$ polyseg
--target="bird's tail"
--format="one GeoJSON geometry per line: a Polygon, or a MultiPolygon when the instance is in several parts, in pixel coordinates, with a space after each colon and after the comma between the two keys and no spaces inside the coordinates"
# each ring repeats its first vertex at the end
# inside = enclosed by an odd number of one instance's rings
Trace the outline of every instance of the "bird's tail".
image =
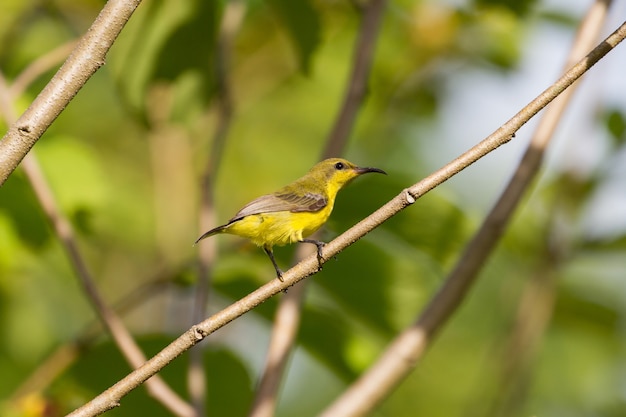
{"type": "Polygon", "coordinates": [[[195,241],[194,245],[198,243],[200,241],[206,238],[216,234],[221,233],[230,225],[228,224],[224,224],[226,225],[219,226],[208,231],[202,235],[195,241]]]}

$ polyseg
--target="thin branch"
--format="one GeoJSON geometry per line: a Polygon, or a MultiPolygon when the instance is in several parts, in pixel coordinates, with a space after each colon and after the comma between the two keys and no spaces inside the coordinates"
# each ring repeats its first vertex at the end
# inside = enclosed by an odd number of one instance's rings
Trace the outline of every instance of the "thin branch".
{"type": "MultiPolygon", "coordinates": [[[[554,213],[558,213],[563,196],[558,193],[554,198],[553,207],[549,210],[551,214],[548,223],[549,230],[544,239],[547,243],[542,262],[537,270],[525,284],[517,309],[515,324],[510,333],[501,354],[501,372],[498,392],[491,405],[488,415],[495,416],[507,416],[515,414],[525,402],[532,373],[532,364],[537,354],[540,344],[553,313],[557,289],[558,269],[567,255],[559,228],[559,223],[554,220],[554,213]]],[[[604,24],[611,2],[610,0],[601,0],[594,3],[580,27],[578,37],[570,54],[569,63],[581,54],[597,37],[604,24]]],[[[553,118],[549,118],[547,112],[543,122],[537,129],[537,137],[550,135],[556,126],[557,110],[550,109],[550,114],[555,113],[553,118]],[[545,129],[545,135],[540,133],[545,129]]]]}
{"type": "MultiPolygon", "coordinates": [[[[110,334],[123,355],[130,365],[134,368],[141,366],[146,359],[130,333],[113,310],[108,307],[100,295],[93,278],[76,242],[74,230],[71,224],[59,208],[53,193],[34,154],[26,154],[22,162],[22,167],[38,201],[58,237],[92,307],[110,334]]],[[[159,376],[148,381],[147,388],[149,393],[177,416],[190,417],[195,415],[193,409],[172,390],[159,376]]],[[[0,74],[0,98],[3,114],[9,123],[14,122],[16,117],[11,102],[10,93],[5,78],[0,74]]],[[[48,60],[48,64],[54,64],[54,60],[48,60]]]]}
{"type": "MultiPolygon", "coordinates": [[[[555,83],[547,89],[497,130],[474,147],[421,181],[406,189],[372,214],[326,245],[323,253],[324,259],[330,259],[344,249],[393,216],[414,203],[420,197],[492,151],[511,140],[515,132],[573,83],[626,37],[626,22],[555,83]]],[[[313,254],[283,274],[283,281],[273,280],[236,302],[191,328],[140,367],[122,379],[88,403],[71,413],[72,417],[98,415],[116,406],[124,396],[158,372],[170,362],[214,332],[257,306],[273,296],[317,272],[319,266],[317,256],[313,254]]],[[[423,331],[406,334],[405,338],[416,339],[423,339],[427,334],[423,331]]],[[[451,312],[450,308],[435,312],[440,318],[451,312]]],[[[459,294],[455,289],[450,297],[456,298],[459,294]]]]}
{"type": "Polygon", "coordinates": [[[106,54],[129,19],[141,0],[109,0],[88,31],[79,42],[70,56],[48,84],[17,121],[13,124],[0,142],[0,187],[8,177],[16,168],[29,151],[87,81],[105,62],[106,54]]]}
{"type": "MultiPolygon", "coordinates": [[[[216,50],[216,65],[217,95],[216,99],[217,115],[217,124],[212,140],[211,150],[201,183],[201,191],[200,230],[205,231],[211,229],[216,225],[216,218],[214,208],[214,195],[215,181],[233,116],[233,102],[229,78],[230,56],[233,39],[239,28],[246,11],[246,3],[240,0],[231,0],[226,4],[220,26],[216,50]]],[[[211,283],[212,268],[217,252],[215,241],[211,240],[199,247],[198,283],[195,294],[193,314],[193,324],[205,318],[211,283]]],[[[199,415],[205,415],[207,385],[202,358],[203,351],[194,349],[190,354],[190,362],[187,378],[189,390],[193,405],[199,415]]]]}
{"type": "Polygon", "coordinates": [[[539,270],[534,273],[526,284],[517,310],[515,324],[500,355],[502,369],[497,393],[493,398],[490,411],[487,415],[496,417],[518,415],[526,397],[533,369],[532,364],[543,336],[552,316],[557,292],[557,277],[558,259],[545,259],[539,270]]]}
{"type": "MultiPolygon", "coordinates": [[[[362,16],[361,27],[354,48],[351,74],[343,102],[333,126],[327,138],[326,146],[320,159],[324,159],[343,154],[358,112],[364,101],[373,59],[373,53],[385,7],[386,0],[372,0],[360,9],[362,16]]],[[[276,313],[264,369],[258,386],[253,404],[249,413],[249,417],[272,417],[275,413],[278,393],[285,369],[290,357],[300,324],[301,308],[306,292],[306,281],[295,286],[282,297],[276,313]]],[[[299,245],[295,255],[295,264],[312,253],[313,249],[307,245],[299,245]]]]}
{"type": "MultiPolygon", "coordinates": [[[[370,412],[386,398],[389,394],[413,369],[438,332],[463,301],[481,268],[496,245],[521,198],[539,170],[545,149],[565,107],[574,90],[570,88],[552,104],[541,121],[525,154],[510,182],[476,234],[466,247],[465,251],[437,294],[433,298],[414,324],[399,335],[381,356],[378,361],[320,415],[324,416],[363,416],[370,412]]],[[[540,104],[555,92],[560,92],[569,86],[605,54],[626,37],[626,22],[621,27],[572,68],[556,83],[482,143],[495,139],[499,132],[513,134],[519,121],[537,113],[540,104]]],[[[589,12],[572,49],[566,68],[592,46],[601,28],[607,2],[601,0],[589,12]]],[[[410,191],[413,196],[421,195],[420,188],[429,189],[429,185],[422,187],[413,187],[410,191]]],[[[478,154],[482,152],[480,143],[475,149],[478,154]]]]}
{"type": "Polygon", "coordinates": [[[367,91],[367,83],[373,59],[374,50],[386,4],[386,0],[370,0],[363,8],[363,15],[361,27],[355,47],[352,70],[348,87],[344,97],[344,101],[335,121],[334,126],[327,139],[323,154],[327,157],[338,156],[342,154],[355,122],[356,117],[367,91]]]}
{"type": "MultiPolygon", "coordinates": [[[[21,398],[35,391],[43,391],[76,360],[81,352],[91,347],[102,334],[102,321],[97,318],[85,326],[72,341],[60,346],[41,363],[37,367],[15,390],[11,396],[11,402],[17,402],[21,398]]],[[[155,277],[139,285],[121,298],[112,304],[113,309],[119,316],[124,315],[140,307],[147,301],[173,285],[173,278],[177,273],[173,270],[159,272],[155,277]]],[[[188,267],[183,264],[181,268],[188,267]]]]}
{"type": "MultiPolygon", "coordinates": [[[[269,417],[275,415],[278,393],[285,370],[291,354],[300,324],[302,306],[308,281],[302,281],[293,286],[281,299],[275,314],[271,336],[264,367],[256,392],[254,401],[248,415],[252,417],[269,417]]],[[[314,249],[307,245],[300,245],[297,249],[296,258],[302,259],[303,256],[310,255],[314,249]]]]}
{"type": "MultiPolygon", "coordinates": [[[[101,320],[125,358],[132,368],[136,368],[142,365],[147,359],[122,321],[104,301],[95,285],[94,280],[78,248],[72,226],[59,209],[34,154],[27,154],[22,163],[22,167],[27,176],[36,196],[60,240],[85,292],[94,310],[101,320]]],[[[170,388],[161,378],[157,376],[146,383],[148,391],[153,397],[178,416],[194,416],[195,414],[192,408],[170,388]]]]}

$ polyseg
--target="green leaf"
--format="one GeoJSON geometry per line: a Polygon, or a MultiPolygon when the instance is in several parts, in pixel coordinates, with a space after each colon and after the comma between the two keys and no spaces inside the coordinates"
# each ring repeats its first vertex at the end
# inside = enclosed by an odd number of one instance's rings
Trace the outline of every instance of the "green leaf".
{"type": "Polygon", "coordinates": [[[220,2],[196,0],[184,3],[159,1],[148,3],[131,21],[125,32],[131,34],[117,42],[114,58],[114,72],[123,97],[131,107],[137,111],[144,120],[148,120],[148,105],[167,107],[171,104],[174,108],[169,111],[179,119],[209,102],[213,94],[215,81],[214,61],[219,18],[220,2]],[[165,91],[172,93],[166,97],[150,98],[154,86],[166,86],[165,91]]]}
{"type": "Polygon", "coordinates": [[[386,289],[391,270],[391,264],[392,260],[389,255],[379,248],[365,241],[361,241],[347,249],[340,254],[336,261],[331,260],[320,274],[316,278],[317,283],[332,293],[340,302],[343,306],[380,330],[391,332],[394,326],[385,313],[390,310],[391,306],[386,289]]]}
{"type": "Polygon", "coordinates": [[[193,71],[204,74],[202,90],[199,91],[207,100],[211,93],[211,86],[214,73],[212,69],[217,31],[217,2],[196,0],[193,11],[187,20],[182,21],[160,48],[155,63],[151,77],[153,81],[166,80],[171,82],[176,80],[188,71],[193,71]]]}
{"type": "Polygon", "coordinates": [[[324,363],[328,366],[338,375],[346,380],[352,379],[356,376],[357,370],[350,367],[344,356],[352,332],[349,325],[344,318],[330,311],[317,308],[306,307],[303,312],[300,330],[298,338],[298,342],[308,349],[320,362],[324,363]]]}

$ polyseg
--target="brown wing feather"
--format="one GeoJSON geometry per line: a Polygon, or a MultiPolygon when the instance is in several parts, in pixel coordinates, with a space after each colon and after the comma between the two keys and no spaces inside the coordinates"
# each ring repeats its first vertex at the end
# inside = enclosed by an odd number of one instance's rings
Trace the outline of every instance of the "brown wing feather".
{"type": "Polygon", "coordinates": [[[289,211],[296,212],[315,212],[320,210],[327,205],[327,199],[323,195],[312,193],[307,193],[302,196],[297,195],[292,193],[278,194],[277,197],[293,204],[293,208],[289,211]]]}
{"type": "Polygon", "coordinates": [[[328,200],[323,196],[318,194],[308,193],[302,196],[291,193],[285,193],[281,194],[271,194],[262,196],[252,201],[242,208],[229,222],[232,222],[251,215],[272,212],[284,211],[299,212],[315,212],[320,210],[326,206],[328,200]]]}

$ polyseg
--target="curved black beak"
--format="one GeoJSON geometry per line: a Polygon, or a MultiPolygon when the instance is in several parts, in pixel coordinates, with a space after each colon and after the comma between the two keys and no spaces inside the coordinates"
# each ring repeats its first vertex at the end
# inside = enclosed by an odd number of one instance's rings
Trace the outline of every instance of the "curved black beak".
{"type": "Polygon", "coordinates": [[[378,168],[370,167],[356,167],[355,170],[360,176],[360,174],[373,173],[380,173],[386,175],[388,174],[383,170],[378,168]]]}

